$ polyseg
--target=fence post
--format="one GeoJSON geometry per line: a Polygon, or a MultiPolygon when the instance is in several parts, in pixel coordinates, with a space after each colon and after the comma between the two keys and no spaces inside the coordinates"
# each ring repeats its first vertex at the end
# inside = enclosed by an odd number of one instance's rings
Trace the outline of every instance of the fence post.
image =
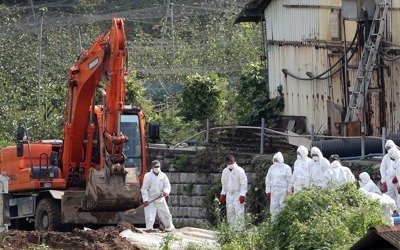
{"type": "Polygon", "coordinates": [[[265,123],[265,119],[266,118],[262,117],[261,122],[261,128],[260,143],[260,154],[264,154],[264,139],[265,123]]]}
{"type": "Polygon", "coordinates": [[[210,122],[209,118],[207,118],[206,123],[206,144],[210,143],[209,142],[209,130],[210,122]]]}
{"type": "Polygon", "coordinates": [[[365,159],[365,128],[362,124],[361,129],[361,159],[365,159]]]}
{"type": "Polygon", "coordinates": [[[382,127],[382,156],[384,156],[386,152],[385,148],[386,134],[386,128],[384,127],[382,127]]]}
{"type": "Polygon", "coordinates": [[[311,147],[315,146],[314,145],[315,137],[314,124],[311,124],[311,147]]]}

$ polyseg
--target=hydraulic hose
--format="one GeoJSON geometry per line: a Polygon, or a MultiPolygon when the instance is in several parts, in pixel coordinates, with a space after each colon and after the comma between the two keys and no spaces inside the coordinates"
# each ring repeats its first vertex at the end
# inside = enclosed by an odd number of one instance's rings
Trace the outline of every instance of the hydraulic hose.
{"type": "MultiPolygon", "coordinates": [[[[301,80],[308,81],[318,79],[322,80],[325,79],[332,77],[332,76],[340,71],[343,67],[344,66],[342,66],[333,73],[330,75],[326,77],[321,77],[330,71],[340,63],[347,53],[348,52],[350,51],[354,44],[356,40],[357,36],[357,32],[356,32],[350,45],[348,50],[346,50],[346,54],[341,57],[338,61],[329,68],[320,74],[316,76],[314,76],[307,78],[299,77],[291,73],[286,69],[282,69],[282,71],[285,75],[286,76],[288,75],[296,79],[301,80]]],[[[355,51],[353,51],[353,52],[349,59],[347,59],[347,61],[351,60],[355,53],[355,51]]]]}

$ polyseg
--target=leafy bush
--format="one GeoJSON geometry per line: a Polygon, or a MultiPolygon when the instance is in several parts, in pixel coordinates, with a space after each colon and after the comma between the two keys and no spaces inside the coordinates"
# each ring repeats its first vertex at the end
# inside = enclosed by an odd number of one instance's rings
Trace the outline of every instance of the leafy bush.
{"type": "Polygon", "coordinates": [[[331,185],[325,188],[317,187],[310,187],[290,197],[286,201],[286,205],[276,217],[276,222],[272,224],[271,237],[265,239],[269,241],[273,238],[276,239],[276,248],[281,249],[348,249],[359,238],[366,233],[369,227],[387,225],[381,214],[380,205],[375,201],[370,201],[362,193],[358,191],[353,183],[339,186],[331,185]]]}
{"type": "Polygon", "coordinates": [[[205,209],[205,216],[207,220],[212,226],[217,227],[223,223],[226,217],[226,209],[225,205],[221,204],[220,204],[218,199],[220,195],[221,189],[221,182],[211,183],[205,198],[204,196],[203,202],[205,209]]]}
{"type": "Polygon", "coordinates": [[[314,186],[303,190],[287,198],[285,206],[277,216],[275,222],[271,223],[268,217],[264,222],[257,226],[247,225],[247,228],[242,231],[231,231],[227,225],[223,223],[219,225],[218,241],[221,245],[223,249],[235,249],[239,250],[250,249],[266,249],[270,250],[283,249],[348,249],[362,236],[366,233],[369,227],[373,227],[387,225],[381,214],[380,206],[377,201],[370,201],[360,192],[356,188],[354,184],[350,183],[345,185],[339,186],[334,185],[323,188],[314,186]]]}
{"type": "Polygon", "coordinates": [[[229,250],[233,249],[237,250],[246,249],[259,249],[260,244],[262,235],[259,230],[259,228],[255,226],[251,226],[247,229],[239,230],[233,230],[226,224],[224,223],[219,226],[219,233],[217,237],[222,250],[229,250]]]}

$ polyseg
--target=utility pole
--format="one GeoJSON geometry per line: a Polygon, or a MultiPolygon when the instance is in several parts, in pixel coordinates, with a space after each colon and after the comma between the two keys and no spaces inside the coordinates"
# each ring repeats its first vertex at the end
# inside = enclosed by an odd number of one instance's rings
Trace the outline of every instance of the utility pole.
{"type": "Polygon", "coordinates": [[[166,24],[168,23],[166,23],[168,19],[168,16],[170,11],[169,7],[170,9],[171,0],[168,0],[166,12],[164,21],[162,27],[161,32],[162,30],[161,43],[161,48],[163,51],[164,47],[164,38],[166,30],[166,24]]]}
{"type": "Polygon", "coordinates": [[[34,9],[33,0],[30,0],[32,12],[34,20],[36,20],[35,12],[34,9]]]}
{"type": "Polygon", "coordinates": [[[39,52],[38,63],[38,108],[40,108],[41,102],[40,100],[41,96],[41,70],[42,52],[42,42],[43,26],[44,14],[47,10],[47,8],[41,8],[39,10],[41,14],[40,28],[39,35],[38,48],[39,52]]]}
{"type": "Polygon", "coordinates": [[[80,52],[84,51],[83,50],[82,43],[81,32],[81,28],[82,27],[78,26],[78,32],[79,46],[80,52]]]}
{"type": "Polygon", "coordinates": [[[175,57],[175,53],[174,36],[174,28],[173,11],[173,4],[171,1],[170,6],[170,10],[171,26],[171,33],[172,45],[172,49],[171,47],[172,51],[171,51],[172,53],[172,62],[173,62],[175,57]]]}

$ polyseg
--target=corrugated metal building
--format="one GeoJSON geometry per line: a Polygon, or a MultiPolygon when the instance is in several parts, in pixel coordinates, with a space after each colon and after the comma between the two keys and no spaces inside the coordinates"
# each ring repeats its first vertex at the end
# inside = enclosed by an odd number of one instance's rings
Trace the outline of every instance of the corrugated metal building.
{"type": "MultiPolygon", "coordinates": [[[[334,135],[343,134],[343,129],[349,126],[343,123],[353,83],[357,76],[357,69],[362,49],[364,29],[366,22],[359,17],[363,12],[357,13],[356,9],[353,10],[347,6],[365,7],[371,20],[375,5],[374,0],[251,0],[237,17],[236,22],[266,22],[263,26],[266,39],[265,43],[268,61],[269,79],[269,89],[271,97],[275,96],[277,87],[282,84],[285,95],[285,108],[284,115],[297,116],[306,116],[308,120],[308,127],[314,124],[317,133],[327,132],[334,135]],[[352,59],[345,63],[343,59],[344,49],[348,50],[347,57],[352,59]],[[318,79],[313,78],[327,70],[331,69],[318,79]],[[352,42],[357,34],[357,38],[352,42]]],[[[379,58],[378,68],[374,71],[370,86],[366,117],[361,119],[361,125],[365,121],[366,134],[381,135],[381,127],[386,126],[388,133],[395,133],[400,132],[400,100],[399,96],[400,60],[392,61],[385,61],[379,58]]],[[[400,29],[400,1],[388,0],[390,6],[387,21],[386,41],[396,44],[400,44],[400,32],[395,32],[400,29]]],[[[397,54],[400,50],[391,50],[397,54]]]]}

